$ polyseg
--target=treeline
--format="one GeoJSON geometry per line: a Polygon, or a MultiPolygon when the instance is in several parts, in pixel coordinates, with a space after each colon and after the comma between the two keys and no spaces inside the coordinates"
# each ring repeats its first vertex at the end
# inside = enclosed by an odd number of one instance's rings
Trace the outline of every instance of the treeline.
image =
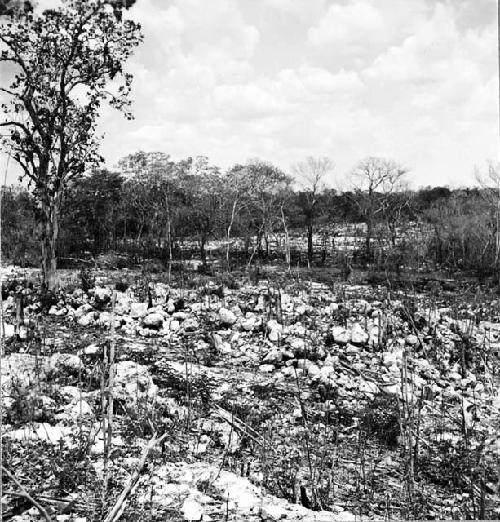
{"type": "MultiPolygon", "coordinates": [[[[402,266],[418,266],[424,262],[454,270],[465,270],[487,275],[495,274],[500,250],[498,196],[494,190],[483,188],[453,190],[443,187],[409,190],[404,186],[405,170],[392,161],[379,158],[367,158],[358,164],[351,174],[352,188],[340,191],[325,187],[324,182],[333,165],[327,158],[309,158],[294,168],[294,178],[269,163],[257,160],[235,166],[223,173],[203,156],[174,163],[168,154],[138,152],[121,160],[116,171],[98,170],[71,183],[65,193],[58,247],[60,267],[75,259],[95,259],[104,254],[139,260],[155,258],[164,262],[195,255],[206,264],[208,242],[218,240],[219,254],[230,269],[236,263],[261,259],[280,258],[290,264],[299,259],[310,264],[325,263],[332,259],[376,263],[385,268],[398,269],[402,266]],[[345,238],[349,225],[357,225],[358,242],[350,243],[345,238]]],[[[4,188],[2,198],[2,245],[4,257],[17,264],[38,266],[39,260],[39,210],[28,189],[17,186],[4,188]]]]}

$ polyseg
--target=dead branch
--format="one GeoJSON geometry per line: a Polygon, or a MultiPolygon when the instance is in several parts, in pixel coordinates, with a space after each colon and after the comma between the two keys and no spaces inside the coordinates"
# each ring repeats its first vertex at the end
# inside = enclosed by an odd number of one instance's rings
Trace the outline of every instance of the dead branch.
{"type": "Polygon", "coordinates": [[[114,505],[104,520],[104,522],[116,522],[122,514],[125,507],[125,504],[133,489],[137,483],[144,468],[148,457],[150,453],[156,445],[160,444],[166,437],[169,433],[164,433],[161,437],[157,438],[154,435],[153,437],[143,451],[139,464],[135,472],[131,477],[114,505]]]}
{"type": "Polygon", "coordinates": [[[17,492],[8,492],[12,495],[19,496],[29,501],[33,506],[37,508],[40,513],[44,518],[48,522],[53,522],[53,520],[43,506],[36,500],[32,497],[24,487],[16,478],[6,467],[2,465],[1,468],[3,473],[9,477],[20,490],[17,492]]]}

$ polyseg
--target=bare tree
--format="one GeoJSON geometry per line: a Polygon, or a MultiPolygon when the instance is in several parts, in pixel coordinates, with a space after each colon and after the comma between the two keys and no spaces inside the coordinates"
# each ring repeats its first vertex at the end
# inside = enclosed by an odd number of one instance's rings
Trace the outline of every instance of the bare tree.
{"type": "Polygon", "coordinates": [[[310,266],[313,259],[313,237],[314,227],[317,216],[317,211],[320,194],[324,191],[325,185],[325,180],[328,174],[332,172],[334,168],[333,162],[327,157],[322,157],[316,158],[309,156],[302,162],[300,162],[293,167],[293,171],[303,191],[304,201],[303,210],[305,215],[307,228],[308,254],[308,262],[310,266]]]}
{"type": "Polygon", "coordinates": [[[391,196],[402,188],[402,183],[407,170],[399,164],[392,160],[378,157],[368,157],[357,164],[351,173],[354,186],[354,201],[359,208],[360,214],[362,215],[366,225],[365,250],[367,258],[370,259],[372,254],[371,245],[375,223],[378,216],[387,207],[386,203],[391,196]]]}

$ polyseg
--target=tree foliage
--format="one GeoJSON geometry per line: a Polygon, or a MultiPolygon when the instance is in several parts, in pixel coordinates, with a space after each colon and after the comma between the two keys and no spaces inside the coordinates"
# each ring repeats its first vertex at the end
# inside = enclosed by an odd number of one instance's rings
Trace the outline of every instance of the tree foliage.
{"type": "Polygon", "coordinates": [[[102,0],[65,0],[62,7],[38,13],[31,11],[18,11],[16,16],[5,20],[0,27],[1,59],[11,70],[11,82],[0,90],[6,99],[2,106],[5,117],[0,126],[10,128],[10,133],[2,138],[2,146],[21,167],[42,210],[42,265],[46,285],[50,287],[55,269],[55,245],[58,234],[58,217],[65,188],[70,180],[82,175],[87,168],[98,165],[101,160],[98,151],[99,138],[96,133],[97,119],[103,102],[107,102],[130,118],[129,99],[132,76],[124,71],[123,65],[141,40],[140,27],[135,22],[117,17],[118,5],[102,0]]]}

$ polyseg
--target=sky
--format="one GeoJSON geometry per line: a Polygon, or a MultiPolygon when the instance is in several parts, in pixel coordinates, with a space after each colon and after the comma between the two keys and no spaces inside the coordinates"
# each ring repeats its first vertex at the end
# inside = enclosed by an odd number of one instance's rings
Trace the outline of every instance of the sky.
{"type": "Polygon", "coordinates": [[[109,168],[116,164],[119,158],[138,150],[167,152],[176,160],[190,156],[205,155],[223,169],[258,156],[290,172],[294,164],[308,156],[328,156],[336,165],[329,184],[341,184],[358,161],[370,155],[394,159],[409,169],[413,187],[429,185],[461,186],[474,183],[474,168],[484,169],[488,160],[498,161],[499,145],[498,110],[497,6],[493,0],[139,0],[128,14],[142,24],[145,40],[126,68],[135,75],[133,92],[135,120],[129,122],[113,109],[104,109],[99,128],[105,134],[101,151],[109,168]]]}

